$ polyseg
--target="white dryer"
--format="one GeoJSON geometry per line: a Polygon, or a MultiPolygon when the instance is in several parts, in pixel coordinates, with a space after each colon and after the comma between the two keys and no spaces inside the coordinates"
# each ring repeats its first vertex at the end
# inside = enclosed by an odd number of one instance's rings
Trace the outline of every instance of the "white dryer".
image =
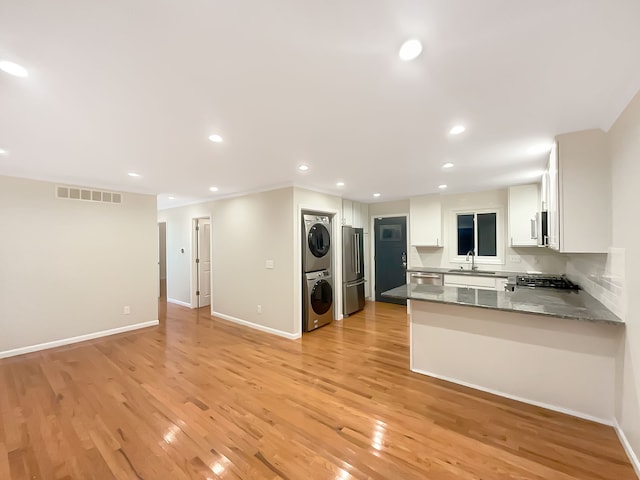
{"type": "Polygon", "coordinates": [[[308,332],[330,323],[333,321],[334,312],[333,299],[333,286],[331,276],[329,270],[322,270],[303,274],[303,331],[308,332]]]}
{"type": "Polygon", "coordinates": [[[331,269],[331,220],[329,216],[324,215],[304,214],[303,219],[303,272],[312,272],[331,269]]]}

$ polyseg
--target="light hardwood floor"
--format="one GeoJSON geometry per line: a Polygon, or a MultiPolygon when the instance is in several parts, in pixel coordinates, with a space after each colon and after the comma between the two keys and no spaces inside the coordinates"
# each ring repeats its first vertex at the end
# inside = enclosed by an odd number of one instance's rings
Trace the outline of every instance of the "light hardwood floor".
{"type": "Polygon", "coordinates": [[[193,310],[161,302],[161,325],[157,327],[0,361],[0,479],[267,479],[498,479],[596,479],[619,480],[636,478],[612,427],[606,427],[409,372],[408,327],[404,306],[370,303],[363,312],[304,336],[302,340],[291,341],[212,318],[205,309],[193,310]]]}

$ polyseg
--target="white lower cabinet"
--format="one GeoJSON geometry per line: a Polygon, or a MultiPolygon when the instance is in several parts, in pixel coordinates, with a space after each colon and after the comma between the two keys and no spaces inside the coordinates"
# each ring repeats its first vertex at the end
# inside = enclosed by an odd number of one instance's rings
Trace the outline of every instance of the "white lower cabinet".
{"type": "Polygon", "coordinates": [[[507,278],[502,278],[468,275],[444,274],[444,286],[465,287],[487,290],[503,290],[507,282],[507,278]]]}

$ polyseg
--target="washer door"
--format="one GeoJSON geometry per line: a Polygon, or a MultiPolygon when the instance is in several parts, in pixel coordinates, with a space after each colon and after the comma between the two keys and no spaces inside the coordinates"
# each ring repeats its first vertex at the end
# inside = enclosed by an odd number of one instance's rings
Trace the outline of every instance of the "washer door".
{"type": "Polygon", "coordinates": [[[310,252],[316,257],[320,258],[324,256],[329,252],[330,246],[330,234],[327,228],[323,224],[317,223],[310,228],[308,236],[308,244],[310,252]]]}
{"type": "Polygon", "coordinates": [[[327,312],[331,308],[333,297],[331,284],[325,280],[318,280],[314,285],[310,293],[310,302],[313,310],[317,315],[321,315],[327,312]]]}

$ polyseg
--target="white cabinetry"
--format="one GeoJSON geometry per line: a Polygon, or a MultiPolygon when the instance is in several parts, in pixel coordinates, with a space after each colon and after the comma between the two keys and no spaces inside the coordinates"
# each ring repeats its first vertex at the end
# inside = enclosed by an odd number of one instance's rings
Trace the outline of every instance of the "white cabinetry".
{"type": "Polygon", "coordinates": [[[468,275],[444,274],[444,286],[467,287],[484,290],[497,290],[504,289],[508,279],[502,278],[468,275]]]}
{"type": "Polygon", "coordinates": [[[538,184],[522,185],[509,187],[508,192],[508,205],[509,235],[511,247],[537,246],[537,216],[540,204],[539,195],[540,188],[538,184]]]}
{"type": "Polygon", "coordinates": [[[358,228],[363,228],[365,233],[368,233],[369,229],[368,209],[368,205],[366,204],[344,199],[343,202],[342,225],[352,226],[358,228]]]}
{"type": "Polygon", "coordinates": [[[428,196],[414,197],[410,199],[410,235],[411,245],[415,247],[425,246],[430,247],[443,247],[442,224],[442,206],[440,196],[436,195],[430,195],[428,196]]]}
{"type": "Polygon", "coordinates": [[[567,253],[606,253],[611,244],[611,218],[612,214],[611,185],[611,171],[605,133],[600,130],[589,130],[556,136],[556,147],[552,151],[548,167],[548,228],[550,248],[567,253]]]}
{"type": "Polygon", "coordinates": [[[342,225],[353,226],[353,201],[343,199],[343,212],[342,225]]]}

